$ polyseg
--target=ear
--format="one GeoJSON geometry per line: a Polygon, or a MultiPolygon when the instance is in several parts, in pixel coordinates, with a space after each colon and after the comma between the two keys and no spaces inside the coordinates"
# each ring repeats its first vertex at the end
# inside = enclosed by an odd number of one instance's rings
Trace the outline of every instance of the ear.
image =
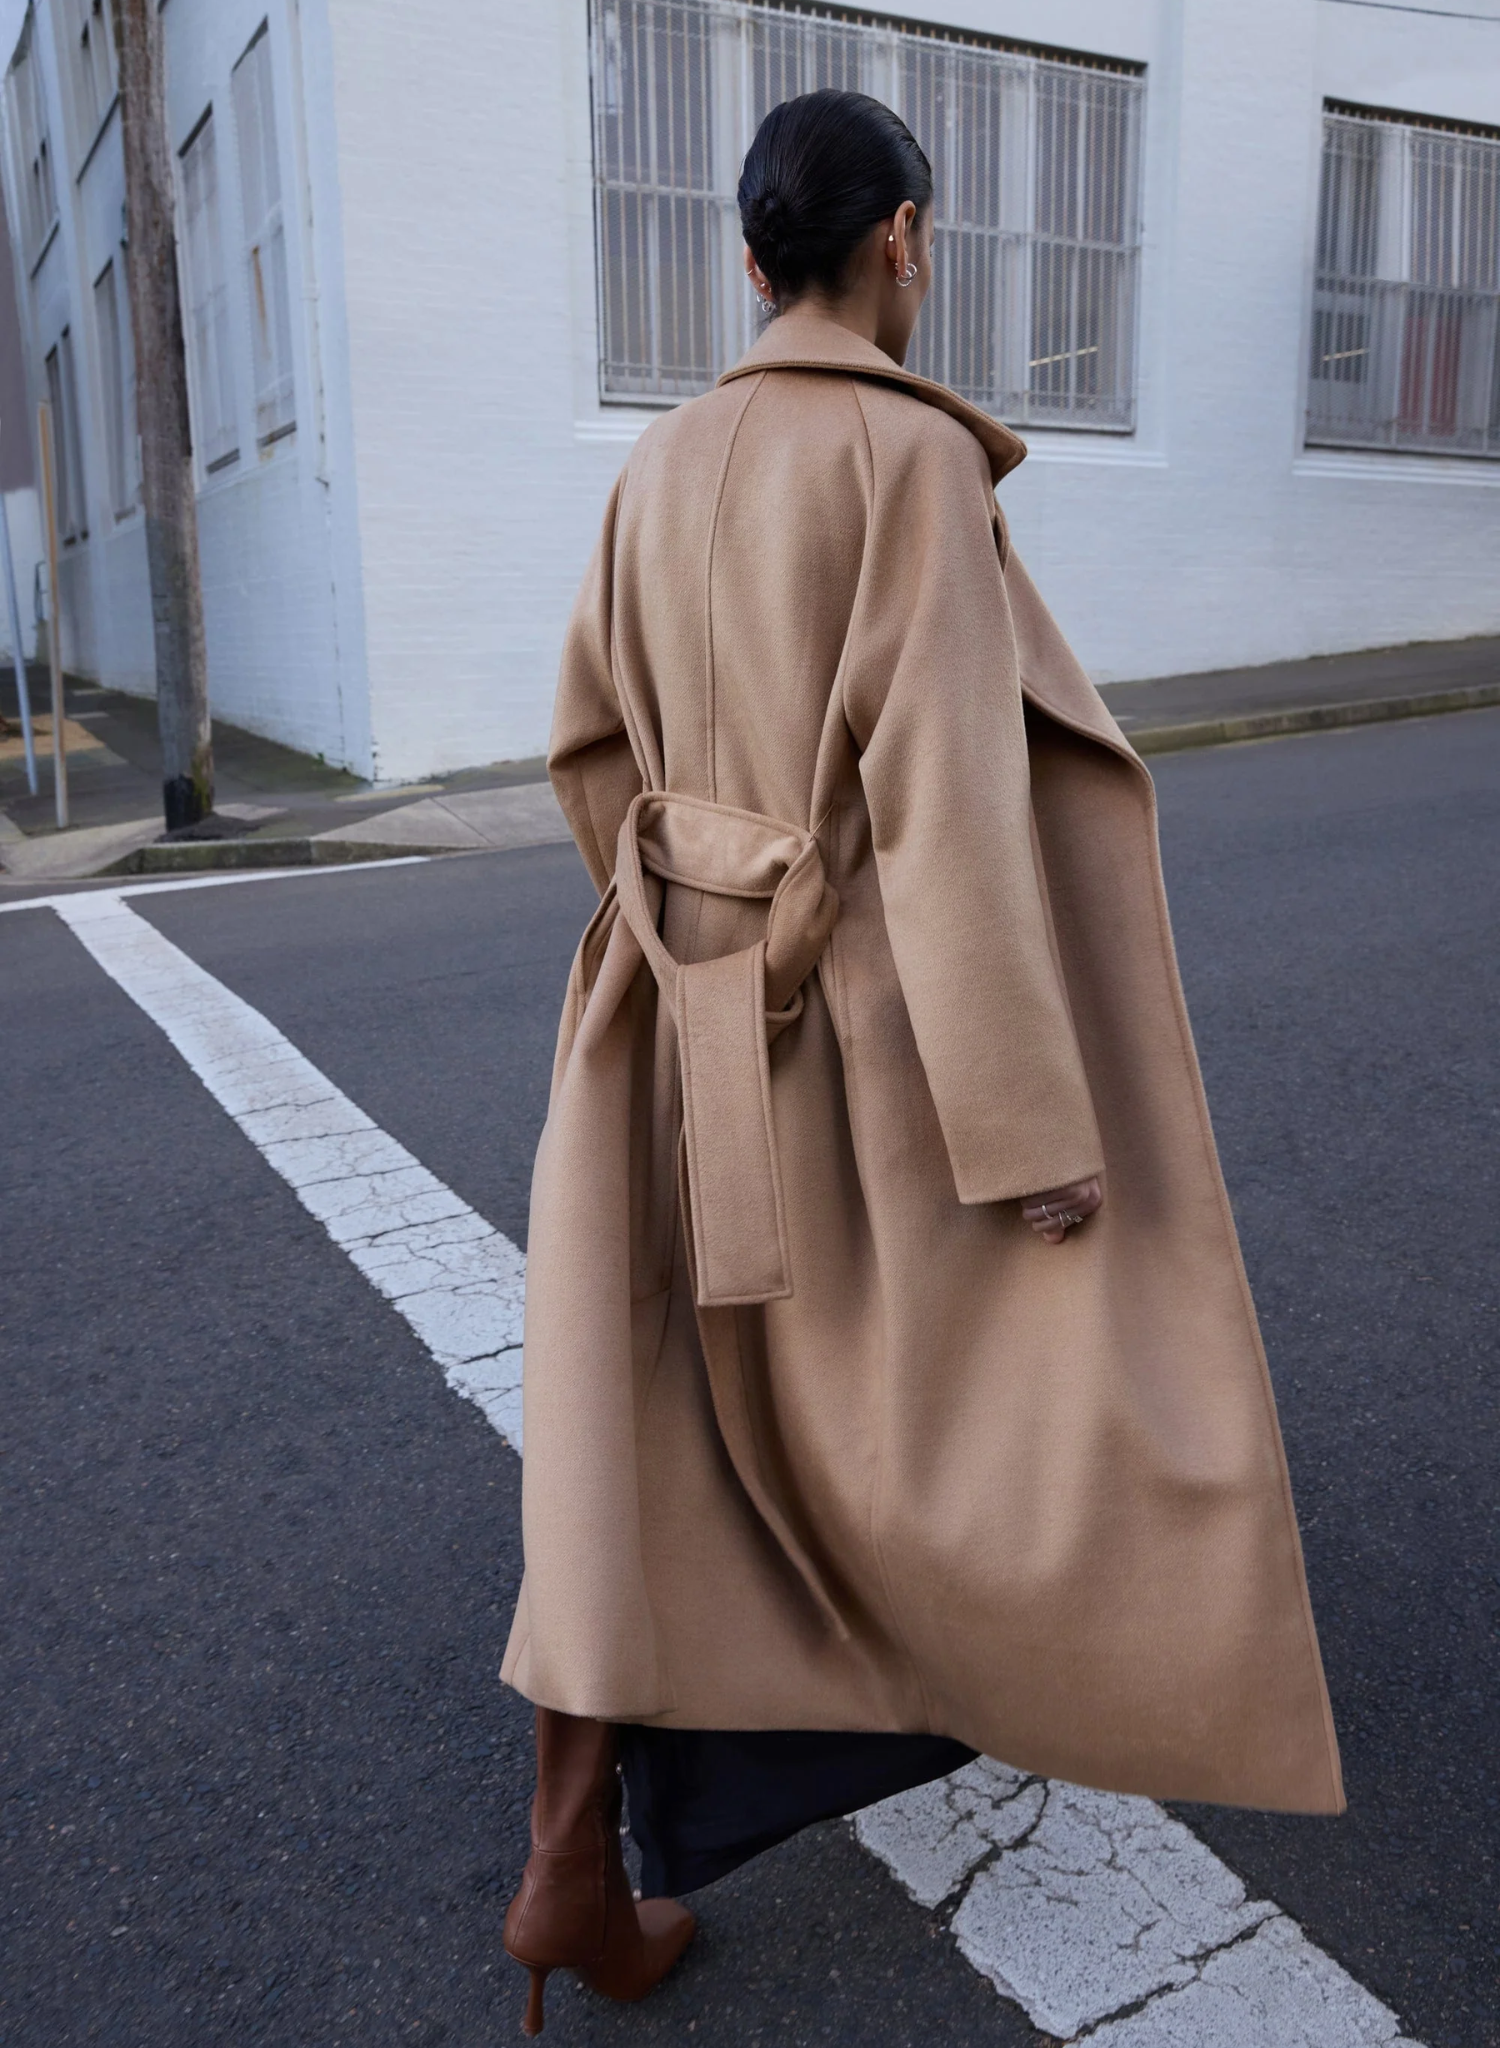
{"type": "Polygon", "coordinates": [[[744,249],[744,265],[747,276],[753,288],[767,307],[774,307],[775,302],[773,289],[758,265],[748,245],[744,249]]]}
{"type": "Polygon", "coordinates": [[[906,200],[897,208],[886,239],[885,254],[896,276],[903,275],[911,261],[909,245],[917,212],[914,202],[906,200]]]}

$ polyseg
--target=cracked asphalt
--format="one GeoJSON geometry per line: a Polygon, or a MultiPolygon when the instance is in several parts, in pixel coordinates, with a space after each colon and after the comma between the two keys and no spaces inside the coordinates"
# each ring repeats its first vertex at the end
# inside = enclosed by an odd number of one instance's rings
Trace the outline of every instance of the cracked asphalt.
{"type": "MultiPolygon", "coordinates": [[[[49,912],[0,917],[0,1008],[7,1054],[4,1486],[0,1509],[6,1593],[0,2044],[14,2048],[93,2042],[192,2048],[240,2042],[485,2045],[517,2025],[522,1989],[498,1949],[498,1919],[524,1854],[527,1716],[494,1680],[518,1570],[516,1462],[132,1005],[49,912]]],[[[1495,999],[1500,713],[1484,712],[1158,760],[1175,924],[1216,1122],[1269,1344],[1347,1769],[1352,1811],[1340,1822],[1179,1809],[1257,1899],[1272,1899],[1431,2048],[1493,2048],[1500,2037],[1497,1714],[1495,999]]],[[[566,964],[593,895],[570,849],[549,848],[384,871],[133,898],[133,907],[263,1013],[393,1137],[518,1243],[566,964]]],[[[1029,2043],[1043,2038],[960,1957],[947,1930],[839,1826],[814,1831],[704,1895],[704,1934],[677,1978],[643,2009],[615,2009],[560,1983],[548,2006],[554,2041],[1029,2043]]]]}

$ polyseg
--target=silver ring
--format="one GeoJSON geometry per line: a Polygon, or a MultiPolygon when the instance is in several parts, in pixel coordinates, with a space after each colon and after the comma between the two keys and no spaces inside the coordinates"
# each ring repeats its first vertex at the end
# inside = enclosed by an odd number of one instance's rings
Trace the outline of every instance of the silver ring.
{"type": "Polygon", "coordinates": [[[1082,1213],[1075,1210],[1058,1211],[1054,1220],[1068,1227],[1080,1224],[1084,1219],[1082,1213]]]}

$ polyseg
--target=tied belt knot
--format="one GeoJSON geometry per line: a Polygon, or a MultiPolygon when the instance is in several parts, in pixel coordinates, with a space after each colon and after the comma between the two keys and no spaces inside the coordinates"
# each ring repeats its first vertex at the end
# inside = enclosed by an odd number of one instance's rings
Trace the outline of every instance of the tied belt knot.
{"type": "Polygon", "coordinates": [[[838,898],[828,885],[817,840],[805,830],[761,814],[682,795],[647,791],[633,801],[620,830],[615,875],[618,909],[638,943],[675,1024],[682,1084],[685,1223],[697,1302],[704,1307],[760,1303],[792,1294],[783,1191],[771,1097],[768,1044],[802,1013],[802,986],[816,965],[838,915],[838,898]],[[663,887],[674,884],[711,894],[768,903],[764,937],[743,950],[687,964],[674,959],[657,930],[663,887]]]}

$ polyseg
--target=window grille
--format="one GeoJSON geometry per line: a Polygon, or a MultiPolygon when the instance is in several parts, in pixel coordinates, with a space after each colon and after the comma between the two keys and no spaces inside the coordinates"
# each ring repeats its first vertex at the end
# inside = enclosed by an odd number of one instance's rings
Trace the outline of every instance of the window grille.
{"type": "Polygon", "coordinates": [[[109,0],[66,0],[64,18],[71,47],[71,73],[77,122],[77,137],[80,153],[89,149],[113,103],[118,85],[109,0]]]}
{"type": "Polygon", "coordinates": [[[46,354],[44,363],[53,430],[53,446],[57,500],[56,511],[59,536],[65,545],[85,540],[88,534],[74,353],[70,329],[64,327],[54,348],[46,354]]]}
{"type": "Polygon", "coordinates": [[[183,254],[198,448],[205,472],[212,473],[232,463],[239,453],[227,289],[223,256],[214,119],[210,109],[181,153],[184,221],[183,254]]]}
{"type": "Polygon", "coordinates": [[[1139,228],[1138,191],[1144,80],[1138,66],[1029,54],[977,38],[830,12],[732,0],[595,0],[593,23],[594,136],[602,396],[615,400],[669,400],[702,392],[751,342],[761,323],[744,271],[735,191],[744,154],[763,115],[779,101],[826,85],[870,93],[902,114],[934,164],[936,222],[934,286],[915,333],[911,366],[1008,421],[1120,431],[1132,429],[1139,228]]]}
{"type": "Polygon", "coordinates": [[[263,24],[233,72],[233,92],[253,338],[257,440],[262,449],[294,431],[295,416],[291,313],[286,245],[267,24],[263,24]]]}
{"type": "Polygon", "coordinates": [[[97,278],[93,290],[103,390],[111,505],[116,518],[125,518],[137,508],[139,488],[133,348],[129,312],[118,264],[112,259],[97,278]]]}
{"type": "Polygon", "coordinates": [[[50,136],[34,43],[35,17],[29,10],[8,78],[9,95],[19,173],[24,251],[28,264],[36,265],[57,221],[57,198],[50,136]]]}
{"type": "Polygon", "coordinates": [[[1463,133],[1411,120],[1339,111],[1326,113],[1313,307],[1307,441],[1316,444],[1500,457],[1500,133],[1463,133]]]}

